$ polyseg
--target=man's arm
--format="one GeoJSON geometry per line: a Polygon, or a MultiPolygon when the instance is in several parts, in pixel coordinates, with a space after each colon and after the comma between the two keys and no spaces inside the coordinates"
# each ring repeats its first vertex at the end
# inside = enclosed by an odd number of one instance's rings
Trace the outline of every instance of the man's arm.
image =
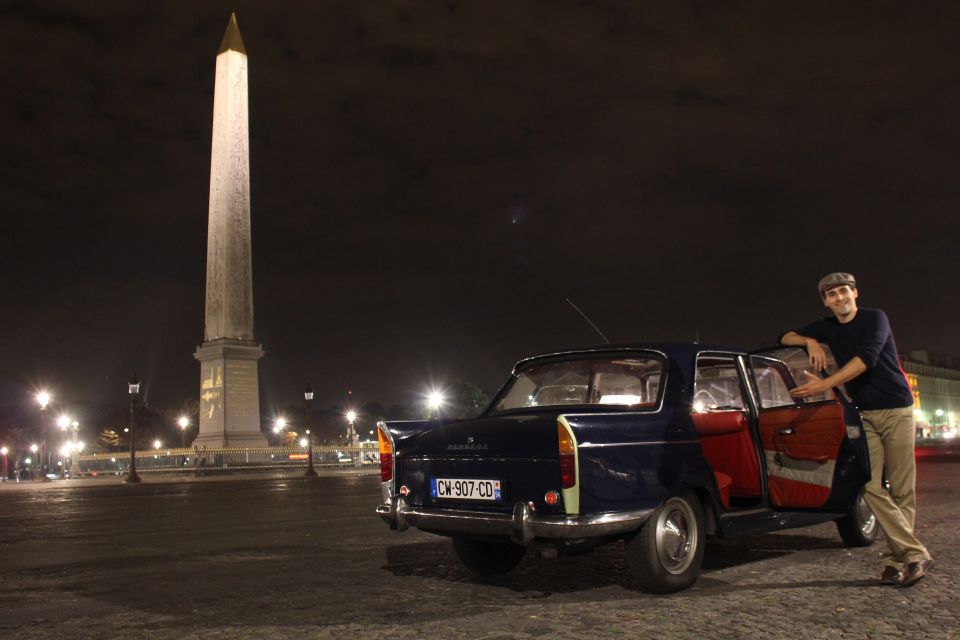
{"type": "Polygon", "coordinates": [[[806,383],[796,387],[790,391],[792,397],[802,398],[817,395],[853,379],[868,370],[867,366],[859,356],[855,356],[835,373],[826,378],[822,378],[807,371],[804,372],[808,379],[806,383]]]}
{"type": "Polygon", "coordinates": [[[808,354],[812,366],[818,371],[826,368],[827,364],[827,358],[825,352],[819,343],[815,338],[804,336],[794,331],[789,331],[780,338],[781,345],[789,346],[804,347],[808,354]]]}

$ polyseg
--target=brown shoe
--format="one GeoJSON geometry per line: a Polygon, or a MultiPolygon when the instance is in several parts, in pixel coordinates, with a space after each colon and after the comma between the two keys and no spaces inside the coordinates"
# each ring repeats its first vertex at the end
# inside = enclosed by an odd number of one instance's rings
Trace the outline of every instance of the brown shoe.
{"type": "Polygon", "coordinates": [[[882,572],[879,579],[879,584],[884,585],[901,585],[903,580],[903,572],[894,566],[886,565],[882,572]]]}
{"type": "Polygon", "coordinates": [[[931,569],[935,561],[931,558],[926,559],[918,562],[911,562],[906,565],[901,586],[906,587],[911,586],[924,577],[927,572],[931,569]]]}

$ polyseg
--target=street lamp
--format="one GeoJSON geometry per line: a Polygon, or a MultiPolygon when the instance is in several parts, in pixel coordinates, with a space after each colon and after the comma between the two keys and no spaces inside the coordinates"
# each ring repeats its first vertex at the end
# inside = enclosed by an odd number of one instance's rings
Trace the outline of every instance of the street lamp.
{"type": "MultiPolygon", "coordinates": [[[[78,441],[79,422],[66,415],[60,415],[57,420],[57,424],[63,432],[72,431],[71,444],[64,448],[70,459],[70,467],[71,477],[75,478],[79,476],[79,466],[76,458],[79,450],[78,441]]],[[[65,456],[61,468],[61,479],[65,479],[65,460],[65,456]]]]}
{"type": "MultiPolygon", "coordinates": [[[[62,432],[65,432],[69,429],[71,421],[70,417],[66,415],[60,415],[57,420],[57,424],[60,428],[62,432]]],[[[61,455],[60,474],[60,479],[65,479],[65,469],[66,451],[65,440],[60,451],[61,455]]]]}
{"type": "Polygon", "coordinates": [[[317,477],[318,475],[314,469],[312,443],[313,438],[311,434],[312,420],[312,404],[314,393],[311,387],[308,383],[304,392],[304,396],[306,405],[306,430],[308,453],[308,466],[304,476],[307,477],[317,477]]]}
{"type": "Polygon", "coordinates": [[[180,416],[178,420],[178,424],[181,430],[181,449],[185,447],[185,430],[189,427],[190,423],[189,418],[185,416],[180,416]]]}
{"type": "Polygon", "coordinates": [[[0,477],[0,482],[6,482],[8,474],[8,458],[7,458],[9,450],[5,445],[0,448],[0,453],[3,457],[3,474],[1,479],[0,477]]]}
{"type": "MultiPolygon", "coordinates": [[[[30,445],[29,449],[33,455],[37,455],[39,450],[39,446],[35,443],[30,445]]],[[[24,462],[29,466],[35,461],[30,458],[26,458],[24,462]]],[[[35,469],[31,469],[31,478],[35,480],[35,469]]]]}
{"type": "Polygon", "coordinates": [[[141,479],[136,471],[135,429],[135,401],[140,389],[140,381],[134,373],[128,382],[129,409],[130,417],[130,424],[129,428],[130,436],[130,469],[125,482],[130,483],[139,483],[141,479]]]}
{"type": "Polygon", "coordinates": [[[36,399],[40,407],[40,438],[39,461],[39,465],[41,473],[41,479],[45,481],[50,480],[46,477],[45,466],[45,456],[46,452],[45,433],[45,413],[50,400],[50,395],[46,390],[42,390],[36,394],[36,399]]]}
{"type": "Polygon", "coordinates": [[[442,392],[438,390],[433,390],[428,393],[426,402],[429,413],[434,413],[436,418],[441,418],[440,411],[445,402],[445,398],[442,392]]]}
{"type": "Polygon", "coordinates": [[[354,425],[357,418],[357,413],[353,410],[349,410],[346,414],[346,418],[349,424],[349,432],[348,434],[350,441],[351,446],[358,446],[358,438],[355,429],[354,425]]]}

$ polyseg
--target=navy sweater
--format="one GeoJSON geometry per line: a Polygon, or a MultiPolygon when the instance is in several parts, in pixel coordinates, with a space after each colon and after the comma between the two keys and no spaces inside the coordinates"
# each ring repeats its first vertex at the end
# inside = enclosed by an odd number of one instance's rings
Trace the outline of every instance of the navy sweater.
{"type": "Polygon", "coordinates": [[[833,316],[823,318],[793,330],[802,336],[813,338],[829,346],[841,368],[855,356],[859,356],[868,369],[845,384],[846,389],[859,409],[866,410],[901,408],[913,405],[913,395],[899,362],[894,339],[887,316],[882,310],[860,308],[850,322],[842,324],[833,316]]]}

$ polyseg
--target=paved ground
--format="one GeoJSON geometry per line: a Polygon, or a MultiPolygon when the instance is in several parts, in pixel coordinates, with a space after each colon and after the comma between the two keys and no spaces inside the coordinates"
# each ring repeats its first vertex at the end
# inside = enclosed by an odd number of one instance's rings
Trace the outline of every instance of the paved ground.
{"type": "Polygon", "coordinates": [[[157,482],[136,486],[84,481],[0,487],[0,638],[146,638],[155,639],[336,638],[960,638],[960,606],[954,598],[960,585],[958,529],[960,462],[926,462],[920,465],[919,533],[938,561],[932,573],[911,589],[875,586],[878,549],[843,549],[832,524],[708,545],[705,568],[695,588],[666,597],[642,593],[626,571],[622,545],[612,545],[581,556],[549,560],[529,557],[509,576],[481,582],[459,566],[447,540],[414,531],[391,533],[372,513],[378,495],[377,476],[330,476],[311,481],[293,477],[245,477],[183,482],[157,482]]]}

